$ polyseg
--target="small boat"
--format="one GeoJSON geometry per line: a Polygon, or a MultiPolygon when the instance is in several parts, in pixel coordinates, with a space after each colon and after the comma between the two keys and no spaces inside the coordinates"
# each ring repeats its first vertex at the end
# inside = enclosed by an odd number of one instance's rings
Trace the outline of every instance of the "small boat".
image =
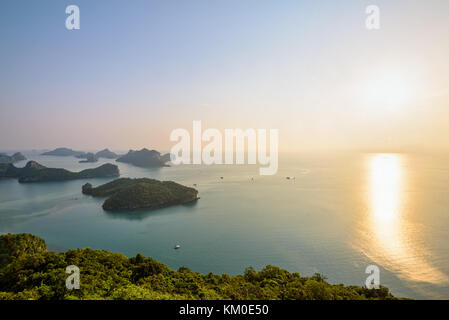
{"type": "Polygon", "coordinates": [[[175,250],[180,248],[180,245],[178,244],[177,243],[174,247],[175,250]]]}
{"type": "Polygon", "coordinates": [[[220,179],[224,179],[224,177],[220,177],[220,179]]]}

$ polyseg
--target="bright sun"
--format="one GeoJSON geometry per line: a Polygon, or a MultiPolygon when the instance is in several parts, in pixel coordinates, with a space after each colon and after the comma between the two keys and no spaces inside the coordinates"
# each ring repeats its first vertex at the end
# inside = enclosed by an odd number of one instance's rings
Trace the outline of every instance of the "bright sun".
{"type": "Polygon", "coordinates": [[[412,91],[408,78],[403,75],[390,72],[388,73],[381,73],[377,74],[368,80],[362,93],[362,96],[365,104],[371,108],[386,109],[395,109],[403,106],[411,99],[412,91]]]}

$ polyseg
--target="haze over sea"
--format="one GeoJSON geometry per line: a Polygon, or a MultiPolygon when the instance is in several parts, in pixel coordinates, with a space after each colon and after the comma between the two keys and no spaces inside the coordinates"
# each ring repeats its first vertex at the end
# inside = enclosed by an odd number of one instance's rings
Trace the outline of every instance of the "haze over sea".
{"type": "MultiPolygon", "coordinates": [[[[81,195],[81,186],[88,181],[96,187],[113,179],[97,179],[25,184],[20,184],[14,179],[0,179],[0,233],[32,233],[44,238],[51,250],[63,250],[88,247],[122,253],[130,257],[140,253],[165,263],[172,268],[187,266],[193,271],[235,274],[242,273],[245,267],[252,266],[258,269],[270,263],[308,276],[318,271],[328,277],[329,282],[359,285],[364,285],[366,277],[365,268],[373,263],[381,267],[380,284],[389,287],[394,295],[413,298],[449,298],[449,159],[448,155],[420,154],[325,154],[280,154],[278,174],[273,176],[258,176],[259,165],[225,166],[187,165],[159,168],[140,168],[128,164],[102,159],[98,163],[80,164],[75,157],[40,156],[35,152],[23,152],[27,157],[49,167],[58,167],[76,171],[110,162],[119,165],[122,177],[147,177],[163,180],[172,180],[188,186],[195,184],[201,198],[197,203],[152,211],[109,213],[102,210],[101,205],[104,199],[81,195]],[[173,245],[180,243],[181,249],[174,250],[173,245]]],[[[25,160],[15,166],[25,166],[25,160]]]]}

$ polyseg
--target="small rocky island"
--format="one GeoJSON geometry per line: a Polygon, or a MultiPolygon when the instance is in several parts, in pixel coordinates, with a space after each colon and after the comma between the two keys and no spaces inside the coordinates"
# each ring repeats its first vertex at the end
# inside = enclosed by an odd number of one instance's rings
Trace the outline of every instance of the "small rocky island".
{"type": "Polygon", "coordinates": [[[149,150],[145,148],[139,151],[130,150],[126,155],[120,157],[115,161],[119,162],[128,163],[141,167],[160,167],[167,166],[166,162],[170,161],[170,154],[161,155],[161,153],[155,150],[149,150]]]}
{"type": "Polygon", "coordinates": [[[0,164],[0,178],[17,178],[20,183],[55,181],[61,181],[79,179],[101,178],[106,177],[117,177],[120,175],[118,167],[112,164],[105,164],[96,168],[83,170],[79,172],[72,172],[65,169],[57,168],[48,168],[34,161],[29,161],[24,168],[18,168],[11,164],[0,164]]]}
{"type": "Polygon", "coordinates": [[[95,154],[96,157],[99,158],[114,159],[118,158],[118,155],[115,153],[106,148],[106,149],[100,151],[95,154]]]}
{"type": "Polygon", "coordinates": [[[82,193],[96,197],[109,197],[103,204],[103,209],[109,211],[125,211],[145,209],[150,210],[176,205],[185,204],[199,200],[197,190],[171,181],[160,181],[153,179],[143,178],[139,179],[121,178],[94,188],[89,182],[82,187],[82,193]]]}
{"type": "Polygon", "coordinates": [[[69,148],[61,147],[63,148],[57,148],[51,151],[45,152],[40,155],[66,157],[73,156],[77,158],[88,160],[82,162],[95,162],[97,161],[92,159],[96,159],[102,158],[109,159],[115,159],[120,157],[115,153],[106,148],[96,153],[80,151],[76,151],[69,148]]]}
{"type": "Polygon", "coordinates": [[[15,153],[11,156],[9,156],[5,154],[0,154],[0,164],[8,164],[18,162],[24,160],[26,160],[26,158],[22,153],[18,152],[16,153],[15,153]]]}
{"type": "Polygon", "coordinates": [[[77,157],[85,160],[80,160],[79,163],[93,163],[98,161],[98,157],[95,154],[91,153],[86,153],[85,155],[77,157]]]}
{"type": "Polygon", "coordinates": [[[81,156],[85,155],[85,152],[81,151],[75,151],[71,149],[62,147],[64,148],[57,148],[54,150],[42,153],[41,155],[52,156],[59,156],[63,157],[72,156],[78,157],[76,156],[81,156]]]}

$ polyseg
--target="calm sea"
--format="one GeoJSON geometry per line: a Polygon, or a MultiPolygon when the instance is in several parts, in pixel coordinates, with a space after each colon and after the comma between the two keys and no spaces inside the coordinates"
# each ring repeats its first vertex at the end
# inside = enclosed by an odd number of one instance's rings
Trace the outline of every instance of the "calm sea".
{"type": "MultiPolygon", "coordinates": [[[[0,233],[32,233],[45,239],[50,249],[59,251],[74,248],[104,249],[132,256],[138,253],[153,257],[176,269],[181,266],[188,266],[192,271],[237,274],[242,273],[247,266],[262,267],[268,264],[276,265],[306,276],[318,271],[326,276],[329,282],[357,285],[364,285],[366,277],[365,270],[368,265],[377,265],[380,269],[380,282],[398,296],[417,298],[449,298],[449,157],[430,155],[400,154],[347,154],[291,155],[285,154],[280,156],[278,175],[262,177],[258,175],[258,166],[181,166],[147,170],[118,162],[122,177],[147,177],[164,180],[171,180],[190,186],[197,184],[201,199],[195,204],[173,207],[150,212],[108,213],[100,208],[103,200],[82,195],[81,187],[86,181],[98,186],[112,179],[94,179],[52,183],[21,184],[11,179],[0,180],[0,233]],[[172,249],[176,243],[182,245],[179,250],[172,249]]],[[[95,167],[109,161],[103,160],[93,164],[79,164],[76,158],[43,156],[27,153],[27,157],[47,166],[78,170],[95,167]]],[[[25,160],[16,166],[24,166],[25,160]]]]}

